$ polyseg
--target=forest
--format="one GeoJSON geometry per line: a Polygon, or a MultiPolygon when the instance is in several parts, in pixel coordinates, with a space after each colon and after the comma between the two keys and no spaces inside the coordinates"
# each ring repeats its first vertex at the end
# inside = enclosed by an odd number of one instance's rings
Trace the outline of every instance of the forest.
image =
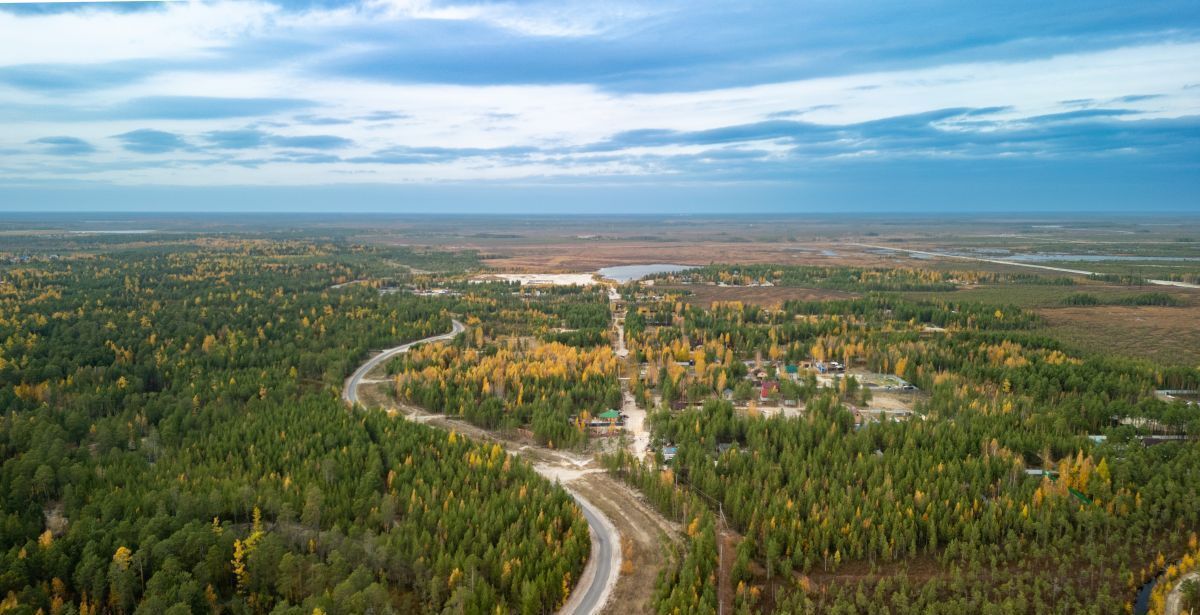
{"type": "MultiPolygon", "coordinates": [[[[1038,318],[1013,306],[939,300],[912,301],[887,293],[870,293],[859,299],[784,303],[779,310],[719,301],[706,310],[681,302],[679,296],[626,288],[623,295],[635,303],[625,321],[638,403],[648,408],[658,454],[646,461],[623,454],[608,457],[609,466],[670,513],[698,497],[708,509],[720,508],[739,544],[731,573],[740,612],[928,612],[932,613],[1127,612],[1140,585],[1167,569],[1173,575],[1193,566],[1200,512],[1200,413],[1183,403],[1158,400],[1154,390],[1200,388],[1200,371],[1113,356],[1083,358],[1068,353],[1055,340],[1032,333],[1038,318]],[[870,393],[856,379],[870,373],[894,375],[918,389],[915,418],[869,420],[870,393]],[[752,371],[780,385],[763,404],[798,403],[800,419],[758,414],[759,388],[750,389],[752,371]],[[783,367],[832,361],[844,362],[849,372],[817,379],[812,367],[785,374],[783,367]],[[1186,439],[1146,447],[1144,437],[1163,433],[1186,439]],[[661,452],[668,444],[676,454],[668,461],[661,452]]],[[[660,613],[709,608],[711,597],[672,590],[660,613]]]]}
{"type": "Polygon", "coordinates": [[[1147,594],[1150,613],[1162,612],[1167,584],[1195,571],[1200,557],[1200,412],[1157,391],[1200,388],[1198,369],[1111,354],[1080,355],[1045,333],[1035,311],[949,292],[917,299],[903,293],[952,289],[970,283],[1062,286],[1065,305],[1167,305],[1159,293],[1100,298],[1067,279],[970,271],[716,265],[660,276],[671,288],[626,284],[618,288],[627,358],[615,353],[614,308],[605,286],[532,286],[472,279],[476,254],[353,244],[335,236],[184,235],[133,239],[68,237],[0,264],[0,502],[0,609],[17,613],[165,613],[553,612],[564,603],[590,556],[589,528],[571,496],[500,447],[363,408],[350,410],[338,399],[344,379],[371,351],[449,331],[452,317],[468,328],[452,341],[420,345],[387,361],[387,385],[395,400],[530,443],[596,457],[678,528],[646,606],[657,613],[718,613],[725,602],[737,612],[1126,613],[1147,581],[1165,579],[1147,594]],[[784,301],[773,309],[729,300],[701,306],[686,302],[687,284],[806,286],[851,291],[851,298],[784,301]],[[623,377],[636,406],[647,411],[651,455],[636,459],[617,438],[589,438],[588,419],[623,406],[623,377]]]}
{"type": "Polygon", "coordinates": [[[605,293],[582,287],[553,287],[528,290],[509,284],[471,284],[455,310],[467,316],[472,332],[450,344],[418,348],[392,360],[388,366],[395,394],[402,400],[436,412],[463,417],[474,424],[490,429],[512,430],[528,429],[538,443],[558,448],[577,447],[587,441],[586,419],[621,405],[617,358],[613,353],[608,336],[609,310],[605,293]]]}
{"type": "Polygon", "coordinates": [[[1023,273],[1000,273],[969,270],[940,270],[905,267],[832,267],[795,265],[747,264],[714,264],[703,267],[690,268],[680,272],[659,274],[653,277],[658,280],[687,284],[701,284],[712,283],[730,286],[796,286],[851,291],[943,291],[954,290],[962,284],[995,283],[1054,285],[1072,286],[1074,282],[1070,277],[1052,277],[1023,273]]]}
{"type": "Polygon", "coordinates": [[[590,546],[586,524],[571,497],[501,449],[372,411],[350,412],[338,398],[343,379],[371,349],[447,331],[455,300],[380,292],[374,284],[341,284],[386,273],[392,284],[419,285],[428,274],[410,271],[440,264],[452,269],[470,261],[462,257],[298,239],[200,236],[128,242],[67,240],[40,258],[17,259],[0,267],[0,495],[0,587],[5,613],[231,613],[496,612],[545,613],[561,604],[587,559],[590,546]]]}

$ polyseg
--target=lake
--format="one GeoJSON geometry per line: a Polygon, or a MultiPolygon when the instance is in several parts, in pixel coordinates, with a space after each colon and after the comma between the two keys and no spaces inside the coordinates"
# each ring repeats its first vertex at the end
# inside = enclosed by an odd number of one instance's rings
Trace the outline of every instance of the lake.
{"type": "Polygon", "coordinates": [[[694,268],[695,266],[672,264],[642,264],[640,265],[626,265],[601,268],[596,272],[601,276],[622,283],[640,279],[650,275],[662,273],[672,273],[694,268]]]}

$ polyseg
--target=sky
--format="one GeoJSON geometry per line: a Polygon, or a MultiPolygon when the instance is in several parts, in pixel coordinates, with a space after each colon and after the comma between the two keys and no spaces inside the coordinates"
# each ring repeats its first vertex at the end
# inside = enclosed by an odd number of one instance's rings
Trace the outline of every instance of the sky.
{"type": "Polygon", "coordinates": [[[444,213],[1039,212],[1200,212],[1200,5],[1194,1],[930,1],[615,1],[445,2],[430,0],[238,0],[234,1],[0,3],[0,211],[279,211],[444,213]]]}

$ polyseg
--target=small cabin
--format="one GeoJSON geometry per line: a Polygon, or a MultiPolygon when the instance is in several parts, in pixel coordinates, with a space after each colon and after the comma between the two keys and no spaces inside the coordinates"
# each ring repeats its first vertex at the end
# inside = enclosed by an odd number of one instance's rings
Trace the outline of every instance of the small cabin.
{"type": "Polygon", "coordinates": [[[779,391],[779,382],[775,381],[766,381],[761,384],[760,400],[765,401],[771,396],[771,394],[779,391]]]}

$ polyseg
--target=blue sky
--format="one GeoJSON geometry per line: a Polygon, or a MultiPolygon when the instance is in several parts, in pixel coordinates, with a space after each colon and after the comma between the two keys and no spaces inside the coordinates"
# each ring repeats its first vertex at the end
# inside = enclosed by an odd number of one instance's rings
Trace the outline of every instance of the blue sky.
{"type": "Polygon", "coordinates": [[[1200,211],[1200,6],[1189,2],[673,2],[443,2],[415,0],[236,2],[0,3],[0,210],[157,210],[603,213],[607,212],[1002,211],[1200,211]]]}

